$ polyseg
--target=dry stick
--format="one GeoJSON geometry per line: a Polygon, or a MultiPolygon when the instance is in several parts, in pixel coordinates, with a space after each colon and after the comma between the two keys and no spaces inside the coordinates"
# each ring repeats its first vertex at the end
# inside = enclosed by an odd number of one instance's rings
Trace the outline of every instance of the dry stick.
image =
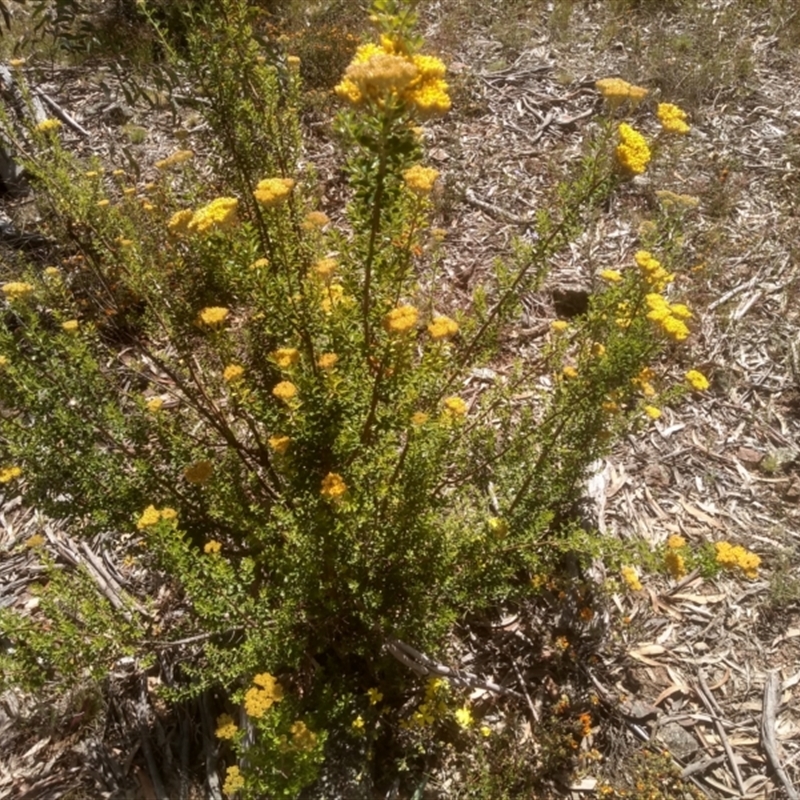
{"type": "Polygon", "coordinates": [[[511,696],[517,699],[522,699],[522,695],[488,680],[483,679],[467,671],[453,669],[438,663],[414,648],[397,639],[388,639],[386,643],[386,650],[399,661],[421,676],[433,673],[448,678],[458,685],[468,688],[481,688],[492,692],[511,696]]]}
{"type": "Polygon", "coordinates": [[[523,692],[534,721],[538,723],[540,719],[539,715],[530,697],[522,675],[515,661],[512,661],[512,665],[516,674],[523,692]]]}
{"type": "Polygon", "coordinates": [[[146,684],[146,678],[142,677],[140,684],[140,699],[137,714],[141,745],[157,800],[169,800],[156,763],[150,743],[146,725],[147,705],[148,707],[146,684]]]}
{"type": "Polygon", "coordinates": [[[91,138],[91,133],[83,127],[70,115],[65,111],[50,97],[46,93],[39,89],[35,89],[34,92],[45,104],[49,106],[55,115],[59,119],[78,133],[87,138],[91,138]]]}
{"type": "Polygon", "coordinates": [[[718,706],[715,710],[716,703],[706,682],[701,670],[698,670],[698,684],[695,688],[696,693],[700,698],[712,718],[715,727],[731,766],[740,793],[743,797],[746,793],[741,773],[720,717],[718,706]]]}
{"type": "Polygon", "coordinates": [[[780,760],[777,745],[775,731],[776,719],[780,704],[780,679],[777,670],[768,670],[764,693],[761,729],[762,743],[770,764],[785,790],[790,800],[800,800],[800,796],[788,776],[780,760]]]}

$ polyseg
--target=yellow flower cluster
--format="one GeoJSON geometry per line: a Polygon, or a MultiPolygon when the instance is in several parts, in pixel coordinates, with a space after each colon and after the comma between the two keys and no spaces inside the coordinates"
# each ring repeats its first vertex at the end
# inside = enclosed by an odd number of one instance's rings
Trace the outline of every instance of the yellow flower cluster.
{"type": "Polygon", "coordinates": [[[657,109],[657,116],[662,126],[665,131],[684,135],[689,132],[690,128],[686,121],[687,117],[687,113],[676,105],[665,103],[660,103],[657,109]]]}
{"type": "Polygon", "coordinates": [[[443,400],[444,411],[447,416],[454,419],[464,417],[467,413],[467,405],[463,399],[457,396],[451,396],[443,400]]]}
{"type": "Polygon", "coordinates": [[[655,291],[661,291],[674,280],[674,274],[668,273],[657,259],[653,257],[649,251],[637,251],[634,257],[636,262],[645,278],[655,291]]]}
{"type": "Polygon", "coordinates": [[[690,370],[685,375],[686,380],[695,391],[704,391],[708,389],[710,385],[708,380],[702,373],[697,370],[690,370]]]}
{"type": "Polygon", "coordinates": [[[294,384],[288,381],[280,381],[272,390],[272,395],[285,402],[288,402],[296,396],[298,390],[294,384]]]}
{"type": "Polygon", "coordinates": [[[413,329],[416,324],[419,315],[417,309],[409,305],[404,305],[396,308],[389,312],[384,318],[383,324],[386,331],[390,333],[405,333],[413,329]]]}
{"type": "Polygon", "coordinates": [[[237,222],[238,199],[231,197],[219,197],[208,204],[195,211],[187,226],[187,231],[204,234],[216,231],[227,230],[237,222]]]}
{"type": "Polygon", "coordinates": [[[186,467],[183,472],[185,479],[189,482],[195,485],[203,485],[207,483],[213,473],[213,466],[211,462],[207,460],[201,460],[186,467]]]}
{"type": "Polygon", "coordinates": [[[401,723],[401,727],[414,728],[422,728],[435,722],[437,718],[447,713],[446,697],[449,690],[449,685],[445,678],[430,678],[427,683],[424,700],[414,712],[405,724],[401,723]]]}
{"type": "Polygon", "coordinates": [[[164,402],[161,397],[154,397],[149,399],[146,403],[146,407],[149,412],[155,413],[161,410],[163,406],[164,402]]]}
{"type": "Polygon", "coordinates": [[[318,367],[323,370],[330,370],[334,368],[337,363],[339,358],[336,353],[324,353],[319,358],[317,362],[318,367]]]}
{"type": "Polygon", "coordinates": [[[646,296],[645,300],[649,310],[647,317],[661,328],[662,332],[675,342],[684,341],[689,335],[690,331],[684,320],[691,317],[691,313],[684,304],[670,304],[661,294],[651,293],[646,296]]]}
{"type": "Polygon", "coordinates": [[[642,585],[640,581],[635,568],[631,566],[623,566],[620,570],[623,579],[630,589],[634,591],[639,591],[642,589],[642,585]]]}
{"type": "Polygon", "coordinates": [[[337,267],[337,261],[333,258],[324,258],[317,261],[314,265],[314,270],[317,275],[325,281],[329,281],[332,277],[337,267]]]}
{"type": "Polygon", "coordinates": [[[345,295],[344,287],[341,284],[335,283],[329,285],[326,289],[320,305],[324,313],[330,314],[335,306],[345,302],[349,303],[352,299],[345,295]]]}
{"type": "Polygon", "coordinates": [[[198,319],[198,323],[206,325],[210,327],[214,327],[221,324],[227,317],[229,313],[229,309],[222,307],[206,307],[199,312],[198,319]]]}
{"type": "Polygon", "coordinates": [[[245,786],[245,781],[238,766],[234,765],[227,768],[226,777],[222,787],[222,792],[228,796],[233,795],[245,786]]]}
{"type": "Polygon", "coordinates": [[[279,348],[271,353],[270,356],[281,369],[288,369],[297,363],[300,357],[300,354],[298,350],[294,348],[279,348]]]}
{"type": "Polygon", "coordinates": [[[217,727],[215,731],[216,737],[222,739],[233,739],[237,731],[237,727],[233,719],[227,714],[222,714],[216,719],[217,727]]]}
{"type": "Polygon", "coordinates": [[[630,101],[635,108],[648,94],[648,90],[644,88],[629,83],[619,78],[606,78],[596,81],[595,87],[609,104],[614,109],[626,101],[630,101]]]}
{"type": "Polygon", "coordinates": [[[63,322],[61,326],[64,331],[69,334],[73,334],[77,332],[79,327],[79,321],[74,319],[63,322]]]}
{"type": "Polygon", "coordinates": [[[739,545],[734,546],[724,541],[715,543],[716,556],[716,560],[721,566],[732,569],[737,568],[741,569],[747,578],[754,579],[757,577],[757,571],[761,561],[760,557],[739,545]]]}
{"type": "Polygon", "coordinates": [[[245,693],[244,704],[246,713],[252,717],[259,718],[263,716],[275,702],[279,702],[283,697],[283,690],[272,675],[268,673],[260,673],[253,677],[254,685],[245,693]]]}
{"type": "Polygon", "coordinates": [[[268,439],[268,444],[274,451],[280,455],[285,454],[291,442],[291,437],[283,435],[285,436],[273,436],[268,439]]]}
{"type": "Polygon", "coordinates": [[[290,728],[290,732],[292,736],[292,743],[294,748],[302,752],[310,752],[316,747],[318,740],[318,735],[309,729],[303,721],[296,721],[290,728]]]}
{"type": "Polygon", "coordinates": [[[155,167],[160,170],[165,170],[191,160],[194,156],[194,152],[191,150],[179,150],[164,159],[155,162],[155,167]]]}
{"type": "Polygon", "coordinates": [[[666,543],[667,549],[665,556],[665,565],[669,573],[677,580],[683,577],[686,573],[685,557],[681,551],[684,551],[686,547],[686,540],[681,536],[677,534],[671,534],[666,543]]]}
{"type": "Polygon", "coordinates": [[[453,336],[458,332],[459,328],[458,324],[453,320],[445,316],[435,316],[427,328],[430,336],[435,340],[445,339],[453,336]]]}
{"type": "Polygon", "coordinates": [[[383,37],[381,45],[367,44],[359,47],[341,82],[334,89],[338,96],[352,105],[359,106],[369,103],[381,108],[394,103],[402,104],[413,110],[421,118],[440,116],[448,111],[451,104],[448,92],[449,87],[444,79],[446,69],[442,61],[435,57],[418,54],[412,56],[400,51],[389,38],[383,37]]]}
{"type": "Polygon", "coordinates": [[[222,546],[220,542],[215,540],[210,540],[205,544],[203,549],[204,553],[212,555],[216,554],[220,552],[222,546]]]}
{"type": "Polygon", "coordinates": [[[318,211],[310,211],[305,217],[301,224],[302,230],[310,231],[321,228],[330,223],[329,217],[324,212],[318,211]]]}
{"type": "Polygon", "coordinates": [[[58,120],[53,118],[49,118],[40,122],[36,125],[36,129],[38,132],[45,133],[54,132],[58,130],[62,127],[62,123],[58,120]]]}
{"type": "Polygon", "coordinates": [[[223,379],[227,382],[232,383],[241,379],[244,373],[244,369],[242,366],[235,364],[228,364],[223,371],[223,379]]]}
{"type": "Polygon", "coordinates": [[[419,196],[425,196],[429,195],[433,188],[433,186],[440,174],[438,170],[417,164],[408,169],[403,172],[403,176],[405,184],[410,191],[419,196]]]}
{"type": "Polygon", "coordinates": [[[606,269],[600,272],[600,276],[601,278],[610,282],[611,283],[617,283],[621,282],[622,278],[621,273],[617,270],[610,269],[606,269]]]}
{"type": "Polygon", "coordinates": [[[2,291],[6,298],[11,301],[25,298],[33,292],[35,287],[31,283],[16,281],[15,281],[2,284],[2,291]]]}
{"type": "Polygon", "coordinates": [[[651,405],[645,405],[643,408],[644,413],[651,419],[656,420],[660,418],[662,414],[661,410],[655,406],[651,405]]]}
{"type": "Polygon", "coordinates": [[[160,510],[156,509],[152,504],[146,508],[137,522],[137,529],[142,530],[157,524],[162,520],[171,521],[177,519],[177,513],[174,509],[167,507],[160,510]]]}
{"type": "Polygon", "coordinates": [[[618,130],[620,141],[615,151],[616,157],[620,165],[629,172],[635,175],[642,174],[645,170],[651,158],[651,152],[643,135],[626,123],[620,123],[618,130]]]}
{"type": "Polygon", "coordinates": [[[19,477],[22,473],[21,467],[16,466],[8,466],[0,469],[0,484],[7,483],[19,477]]]}
{"type": "Polygon", "coordinates": [[[168,232],[174,236],[179,236],[185,234],[189,231],[189,225],[193,219],[194,213],[189,209],[184,209],[174,213],[167,224],[168,232]]]}
{"type": "Polygon", "coordinates": [[[328,473],[322,481],[321,486],[321,496],[327,500],[334,501],[340,500],[347,491],[347,486],[339,473],[328,473]]]}
{"type": "Polygon", "coordinates": [[[258,203],[267,208],[276,208],[288,199],[295,184],[294,179],[280,178],[268,178],[260,181],[253,193],[258,203]]]}
{"type": "Polygon", "coordinates": [[[473,723],[473,718],[470,710],[466,705],[457,709],[454,713],[455,720],[460,727],[467,730],[473,723]]]}

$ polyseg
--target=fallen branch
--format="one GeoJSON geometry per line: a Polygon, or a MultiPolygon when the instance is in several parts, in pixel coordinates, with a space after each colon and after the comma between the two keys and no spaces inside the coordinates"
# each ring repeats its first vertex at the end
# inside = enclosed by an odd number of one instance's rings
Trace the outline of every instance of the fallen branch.
{"type": "Polygon", "coordinates": [[[780,704],[780,686],[781,682],[777,670],[769,670],[767,673],[762,710],[761,734],[762,742],[767,758],[776,775],[783,786],[790,800],[800,800],[800,796],[788,776],[780,760],[775,733],[776,719],[780,704]]]}
{"type": "Polygon", "coordinates": [[[421,676],[434,674],[446,677],[455,684],[467,688],[478,688],[499,694],[508,695],[520,700],[524,699],[522,695],[512,690],[463,670],[457,670],[438,663],[414,648],[397,639],[389,639],[385,645],[388,652],[399,661],[421,676]]]}

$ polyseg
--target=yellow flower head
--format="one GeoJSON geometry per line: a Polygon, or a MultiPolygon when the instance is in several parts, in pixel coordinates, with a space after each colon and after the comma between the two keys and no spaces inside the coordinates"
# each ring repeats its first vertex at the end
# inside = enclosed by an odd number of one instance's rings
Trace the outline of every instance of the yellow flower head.
{"type": "Polygon", "coordinates": [[[337,261],[333,258],[324,258],[319,260],[315,263],[313,268],[315,273],[325,281],[329,281],[332,277],[338,266],[337,261]]]}
{"type": "Polygon", "coordinates": [[[376,705],[383,700],[383,694],[376,688],[370,688],[367,692],[369,698],[369,702],[371,706],[376,705]]]}
{"type": "Polygon", "coordinates": [[[686,541],[684,537],[678,534],[671,534],[668,538],[666,544],[667,548],[673,550],[677,550],[682,548],[686,546],[686,541]]]}
{"type": "Polygon", "coordinates": [[[413,425],[418,427],[423,425],[429,420],[429,415],[424,412],[418,411],[413,414],[411,418],[411,422],[413,425]]]}
{"type": "Polygon", "coordinates": [[[203,485],[207,483],[214,471],[213,464],[207,460],[201,460],[186,467],[183,472],[185,479],[189,482],[195,485],[203,485]]]}
{"type": "Polygon", "coordinates": [[[440,174],[436,169],[425,167],[421,165],[415,165],[403,172],[403,178],[408,189],[415,194],[419,196],[425,196],[429,195],[433,188],[435,182],[440,174]]]}
{"type": "Polygon", "coordinates": [[[359,732],[359,733],[363,731],[365,724],[363,718],[360,714],[352,721],[351,726],[355,731],[359,732]]]}
{"type": "Polygon", "coordinates": [[[642,585],[640,581],[635,568],[631,566],[623,566],[620,570],[623,579],[630,589],[634,591],[639,591],[642,589],[642,585]]]}
{"type": "Polygon", "coordinates": [[[600,277],[612,283],[619,283],[622,279],[622,274],[618,270],[606,269],[600,273],[600,277]]]}
{"type": "Polygon", "coordinates": [[[310,752],[315,748],[318,740],[317,734],[310,730],[303,721],[296,721],[290,728],[290,732],[292,736],[292,743],[295,748],[302,752],[310,752]]]}
{"type": "Polygon", "coordinates": [[[268,439],[268,444],[274,451],[280,455],[284,455],[287,451],[291,443],[291,438],[288,436],[273,436],[268,439]]]}
{"type": "Polygon", "coordinates": [[[337,473],[328,473],[322,481],[321,488],[321,494],[326,500],[337,501],[347,492],[347,487],[341,476],[337,473]]]}
{"type": "Polygon", "coordinates": [[[564,378],[571,379],[577,378],[578,372],[576,368],[569,365],[564,367],[561,374],[564,378]]]}
{"type": "Polygon", "coordinates": [[[151,505],[146,508],[137,522],[137,528],[140,530],[157,524],[161,519],[161,512],[151,505]]]}
{"type": "Polygon", "coordinates": [[[281,369],[288,369],[295,365],[299,361],[300,355],[299,351],[294,348],[279,348],[271,353],[270,356],[281,369]]]}
{"type": "Polygon", "coordinates": [[[175,212],[171,217],[167,225],[169,233],[175,236],[183,235],[189,231],[189,225],[193,218],[194,214],[191,210],[186,209],[175,212]]]}
{"type": "Polygon", "coordinates": [[[715,542],[716,560],[721,566],[732,569],[737,568],[741,569],[747,578],[754,579],[757,577],[757,571],[761,561],[760,557],[739,545],[734,546],[727,542],[715,542]]]}
{"type": "Polygon", "coordinates": [[[148,411],[154,413],[160,411],[162,407],[164,402],[161,397],[154,397],[149,399],[146,403],[146,407],[148,411]]]}
{"type": "Polygon", "coordinates": [[[459,328],[458,324],[453,320],[445,316],[436,316],[428,326],[428,332],[432,339],[437,340],[453,337],[458,332],[459,328]]]}
{"type": "Polygon", "coordinates": [[[48,133],[58,131],[62,127],[62,123],[58,120],[53,118],[49,118],[42,121],[36,125],[36,131],[43,133],[48,133]]]}
{"type": "Polygon", "coordinates": [[[452,418],[463,418],[467,413],[467,404],[463,399],[457,396],[452,396],[444,399],[443,403],[445,414],[452,418]]]}
{"type": "Polygon", "coordinates": [[[0,484],[7,483],[19,477],[22,473],[21,467],[16,466],[8,466],[0,469],[0,484]]]}
{"type": "Polygon", "coordinates": [[[456,710],[454,716],[459,726],[465,729],[470,727],[473,722],[473,718],[470,709],[465,706],[456,710]]]}
{"type": "Polygon", "coordinates": [[[687,117],[687,113],[676,105],[665,103],[660,103],[657,109],[657,116],[665,131],[684,135],[689,132],[690,128],[686,121],[687,117]]]}
{"type": "Polygon", "coordinates": [[[321,369],[326,370],[330,370],[334,368],[338,361],[339,356],[335,353],[324,353],[319,358],[316,365],[321,369]]]}
{"type": "Polygon", "coordinates": [[[206,307],[200,311],[198,319],[199,323],[210,327],[214,327],[223,323],[229,314],[229,309],[224,307],[206,307]]]}
{"type": "Polygon", "coordinates": [[[287,201],[295,184],[294,179],[282,178],[268,178],[260,181],[257,185],[256,189],[253,193],[258,203],[267,208],[275,208],[287,201]]]}
{"type": "Polygon", "coordinates": [[[665,555],[665,564],[667,569],[674,579],[678,580],[686,575],[685,559],[682,554],[675,549],[669,549],[665,555]]]}
{"type": "Polygon", "coordinates": [[[326,287],[323,297],[320,304],[322,309],[326,314],[330,314],[335,306],[341,303],[346,299],[344,288],[341,284],[333,283],[326,287]]]}
{"type": "Polygon", "coordinates": [[[280,381],[272,390],[272,394],[279,399],[288,402],[296,396],[298,391],[296,386],[292,383],[288,381],[280,381]]]}
{"type": "Polygon", "coordinates": [[[619,78],[604,78],[596,82],[595,86],[612,109],[617,107],[626,101],[630,101],[635,108],[648,94],[648,90],[644,88],[629,83],[619,78]]]}
{"type": "Polygon", "coordinates": [[[231,197],[221,197],[195,211],[187,226],[188,231],[203,234],[226,230],[233,226],[237,221],[238,199],[231,197]]]}
{"type": "Polygon", "coordinates": [[[216,554],[220,552],[221,548],[221,543],[215,540],[209,540],[204,546],[204,553],[209,554],[216,554]]]}
{"type": "Polygon", "coordinates": [[[244,373],[244,369],[242,366],[235,364],[231,364],[226,366],[223,372],[223,379],[227,382],[231,383],[240,380],[244,373]]]}
{"type": "Polygon", "coordinates": [[[110,204],[110,200],[106,199],[102,199],[96,203],[97,207],[101,208],[108,207],[110,204]]]}
{"type": "Polygon", "coordinates": [[[238,729],[233,719],[227,714],[222,714],[216,719],[217,726],[215,733],[216,737],[222,739],[233,739],[238,729]]]}
{"type": "Polygon", "coordinates": [[[400,56],[387,54],[378,47],[376,52],[365,61],[359,60],[358,55],[348,67],[343,80],[334,90],[338,96],[354,105],[359,105],[365,102],[385,103],[393,97],[398,97],[419,74],[414,64],[400,56]]]}
{"type": "Polygon", "coordinates": [[[662,320],[660,324],[664,333],[671,339],[677,342],[684,341],[689,335],[690,331],[683,321],[670,316],[662,320]]]}
{"type": "Polygon", "coordinates": [[[310,211],[305,217],[301,224],[302,230],[310,231],[322,228],[330,222],[329,217],[324,212],[318,211],[310,211]]]}
{"type": "Polygon", "coordinates": [[[249,269],[256,270],[268,267],[270,263],[267,258],[262,257],[262,258],[257,259],[249,265],[249,269]]]}
{"type": "Polygon", "coordinates": [[[61,327],[65,332],[69,334],[73,334],[77,332],[79,327],[79,321],[74,319],[63,322],[61,327]]]}
{"type": "Polygon", "coordinates": [[[28,296],[33,292],[35,287],[31,283],[16,281],[3,284],[0,288],[8,300],[12,301],[26,298],[28,296]]]}
{"type": "Polygon", "coordinates": [[[615,152],[619,164],[627,171],[636,175],[644,172],[651,158],[651,152],[643,135],[626,123],[620,123],[618,130],[620,141],[615,152]]]}
{"type": "Polygon", "coordinates": [[[408,305],[404,305],[396,308],[389,312],[384,318],[383,324],[386,331],[390,333],[396,333],[403,334],[413,329],[416,324],[419,313],[415,307],[408,305]]]}
{"type": "Polygon", "coordinates": [[[226,777],[222,787],[223,793],[228,796],[232,796],[233,795],[245,786],[245,780],[238,766],[234,765],[228,767],[226,773],[226,777]]]}
{"type": "Polygon", "coordinates": [[[646,415],[651,419],[656,420],[661,417],[662,413],[657,407],[650,405],[645,405],[643,410],[646,415]]]}
{"type": "Polygon", "coordinates": [[[179,150],[164,159],[155,162],[155,167],[160,170],[165,170],[184,163],[190,160],[194,157],[194,152],[190,150],[179,150]]]}
{"type": "Polygon", "coordinates": [[[685,375],[686,380],[695,391],[704,391],[708,389],[710,385],[708,380],[702,373],[697,370],[690,370],[685,375]]]}
{"type": "Polygon", "coordinates": [[[562,333],[566,331],[569,327],[569,323],[563,320],[556,320],[551,323],[551,330],[555,333],[562,333]]]}

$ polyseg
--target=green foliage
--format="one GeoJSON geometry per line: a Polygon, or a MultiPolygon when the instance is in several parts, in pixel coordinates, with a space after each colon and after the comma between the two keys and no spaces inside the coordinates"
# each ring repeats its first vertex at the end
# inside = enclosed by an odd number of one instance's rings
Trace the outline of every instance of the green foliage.
{"type": "MultiPolygon", "coordinates": [[[[541,285],[549,260],[589,225],[599,204],[630,177],[613,160],[616,129],[606,124],[571,176],[555,189],[553,210],[540,214],[532,234],[475,294],[472,308],[445,308],[421,281],[436,171],[423,166],[417,126],[450,108],[443,63],[421,53],[412,6],[380,0],[373,9],[382,44],[360,47],[335,93],[348,104],[337,120],[350,196],[343,222],[334,226],[317,207],[315,171],[303,161],[298,62],[260,39],[246,0],[211,0],[190,10],[185,47],[176,48],[162,29],[160,36],[177,69],[191,69],[208,127],[216,178],[210,187],[185,150],[157,164],[158,179],[142,188],[124,171],[82,165],[61,147],[56,124],[31,130],[35,153],[28,162],[51,233],[67,250],[61,268],[10,275],[0,333],[3,480],[19,480],[26,502],[67,522],[76,537],[112,530],[129,534],[128,555],[173,586],[188,610],[181,627],[152,634],[158,637],[205,636],[202,655],[182,666],[192,682],[173,691],[175,697],[213,687],[224,689],[246,722],[229,737],[241,764],[228,773],[228,789],[249,796],[293,796],[316,774],[326,734],[350,725],[357,702],[373,686],[401,705],[407,686],[384,648],[393,637],[439,653],[456,618],[524,594],[552,551],[576,541],[574,511],[588,470],[622,432],[654,415],[651,361],[689,332],[662,294],[672,276],[649,252],[591,296],[587,312],[554,328],[537,361],[512,358],[504,375],[483,391],[468,390],[465,377],[499,357],[522,294],[541,285]],[[255,712],[251,697],[267,683],[271,702],[255,712]]],[[[147,652],[141,628],[98,602],[84,575],[51,572],[41,620],[2,614],[4,635],[32,642],[12,676],[47,653],[48,680],[75,681],[86,658],[98,672],[122,654],[147,652]]],[[[681,392],[664,388],[660,403],[681,392]]]]}

